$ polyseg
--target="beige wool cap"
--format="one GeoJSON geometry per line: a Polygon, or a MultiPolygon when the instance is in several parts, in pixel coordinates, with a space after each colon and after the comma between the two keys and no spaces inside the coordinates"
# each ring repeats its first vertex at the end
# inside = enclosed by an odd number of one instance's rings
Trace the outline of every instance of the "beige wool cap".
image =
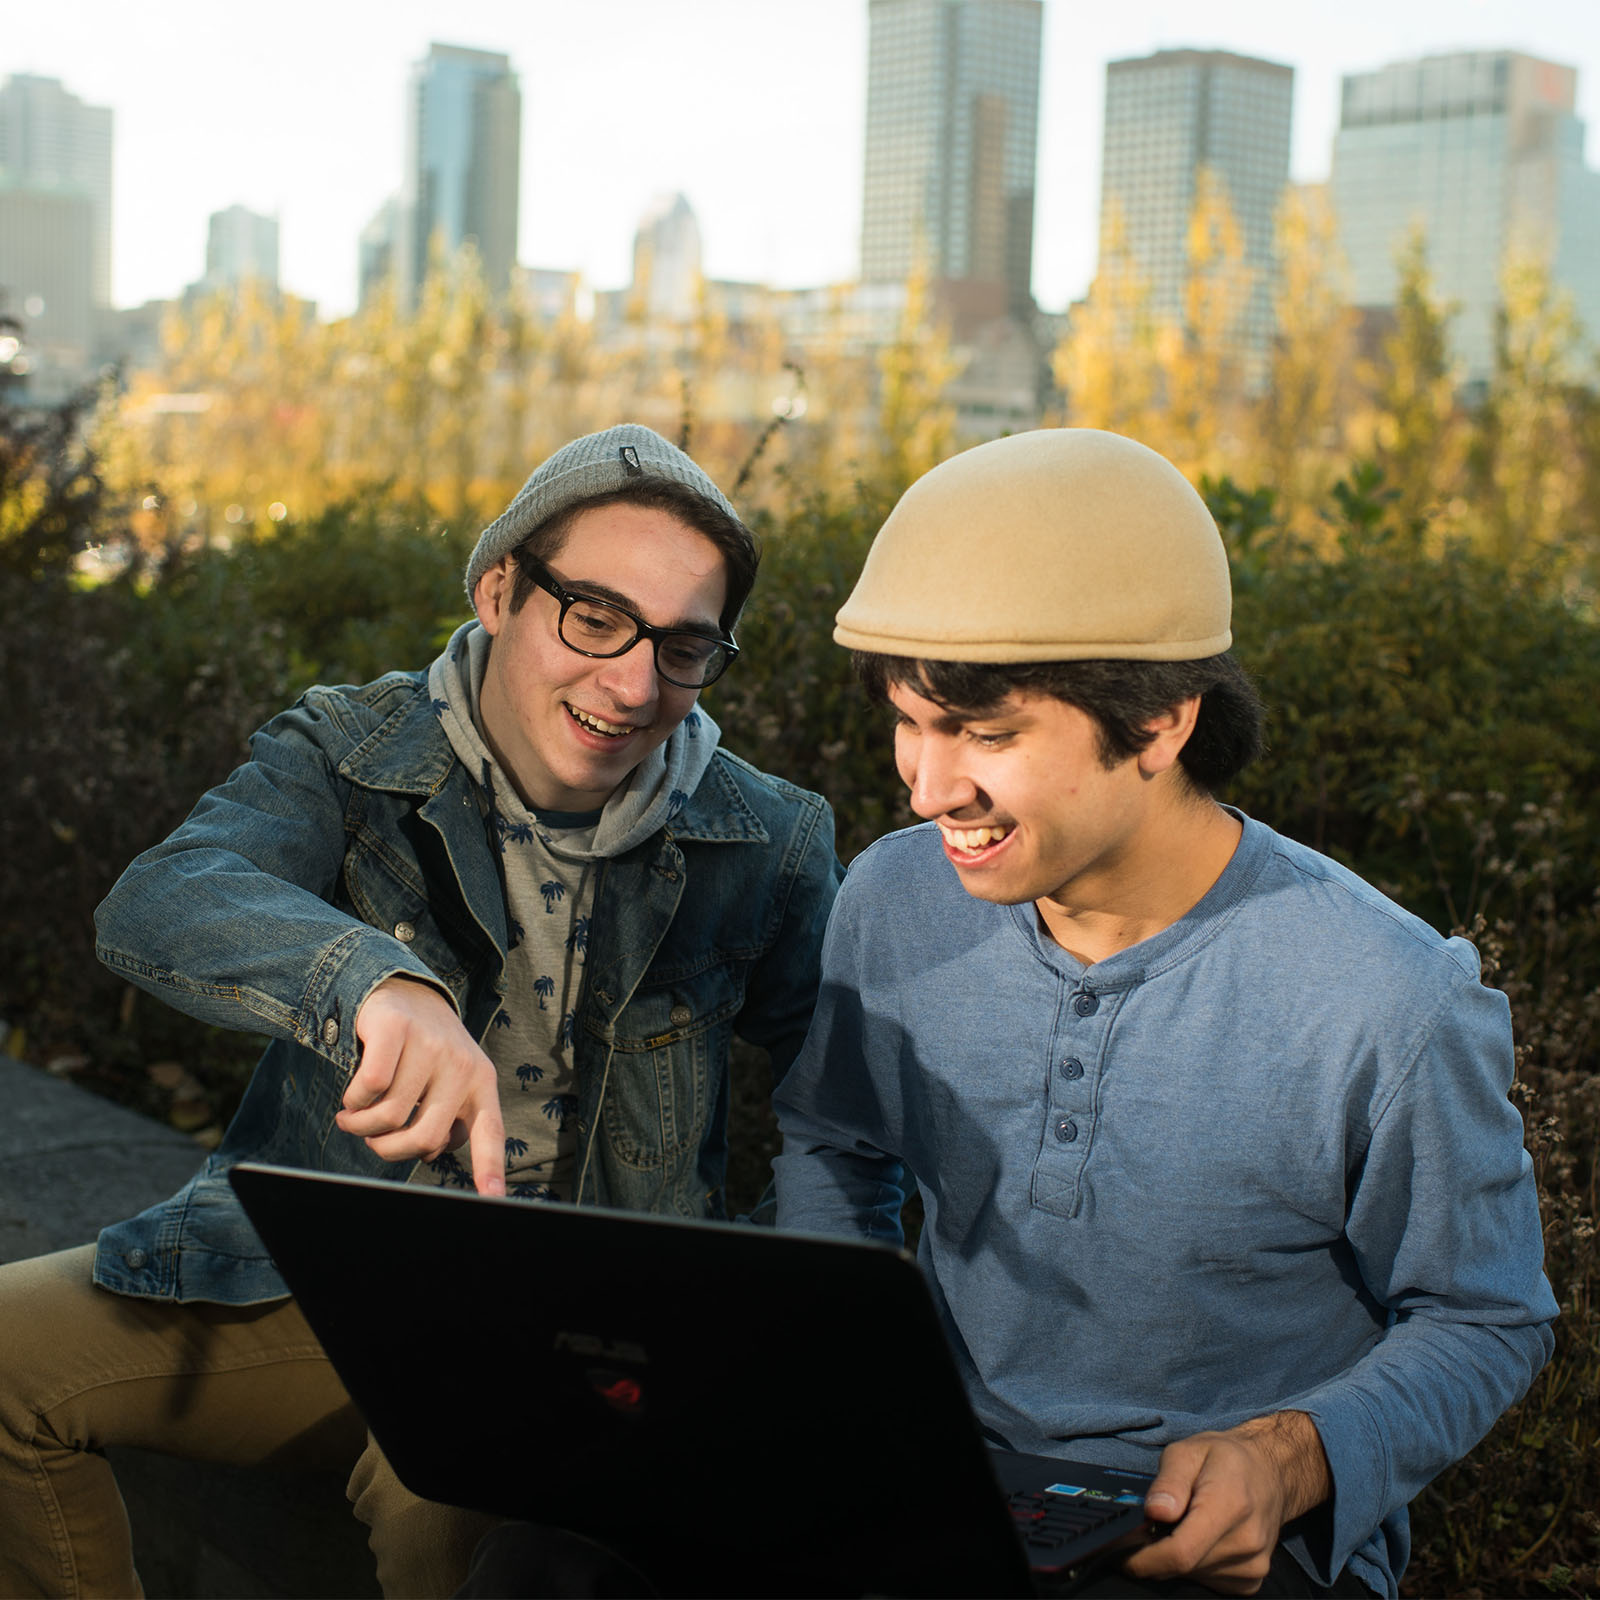
{"type": "Polygon", "coordinates": [[[1025,432],[974,447],[933,468],[907,490],[879,530],[853,591],[837,615],[834,639],[847,648],[924,659],[998,663],[1098,658],[1188,660],[1219,654],[1231,646],[1231,590],[1226,554],[1215,522],[1197,492],[1168,460],[1130,438],[1099,430],[1062,428],[1025,432]]]}

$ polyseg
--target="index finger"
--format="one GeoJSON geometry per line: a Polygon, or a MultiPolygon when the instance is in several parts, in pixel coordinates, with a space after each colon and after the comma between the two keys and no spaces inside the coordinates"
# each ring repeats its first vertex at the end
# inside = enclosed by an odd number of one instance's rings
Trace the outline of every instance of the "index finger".
{"type": "Polygon", "coordinates": [[[505,1167],[506,1153],[503,1121],[497,1101],[492,1100],[479,1106],[469,1123],[470,1164],[476,1191],[482,1195],[504,1196],[506,1192],[505,1167]]]}

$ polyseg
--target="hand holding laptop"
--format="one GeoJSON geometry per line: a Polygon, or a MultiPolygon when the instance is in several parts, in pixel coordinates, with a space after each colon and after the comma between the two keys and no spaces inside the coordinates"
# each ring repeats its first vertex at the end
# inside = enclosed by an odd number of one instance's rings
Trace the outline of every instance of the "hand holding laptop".
{"type": "Polygon", "coordinates": [[[494,1065],[467,1032],[449,1001],[433,987],[405,978],[391,978],[372,991],[357,1012],[355,1027],[363,1052],[336,1119],[341,1130],[362,1137],[375,1154],[388,1161],[434,1159],[445,1150],[469,1143],[474,1182],[480,1194],[505,1195],[504,1134],[494,1065]]]}
{"type": "Polygon", "coordinates": [[[1233,1429],[1200,1433],[1166,1447],[1146,1500],[1147,1515],[1169,1529],[1126,1562],[1127,1574],[1149,1582],[1192,1574],[1220,1592],[1253,1593],[1266,1576],[1283,1526],[1325,1499],[1332,1490],[1326,1457],[1316,1427],[1304,1412],[1285,1411],[1252,1420],[1233,1429]]]}

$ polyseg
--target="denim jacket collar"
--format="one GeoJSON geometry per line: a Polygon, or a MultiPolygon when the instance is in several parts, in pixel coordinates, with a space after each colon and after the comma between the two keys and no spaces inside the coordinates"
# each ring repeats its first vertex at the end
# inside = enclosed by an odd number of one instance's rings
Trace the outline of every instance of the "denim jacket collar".
{"type": "MultiPolygon", "coordinates": [[[[349,752],[339,764],[338,773],[353,784],[382,791],[420,795],[438,795],[459,763],[440,726],[424,685],[418,691],[349,752]]],[[[714,763],[666,830],[668,838],[693,842],[770,843],[768,832],[721,765],[714,763]]]]}

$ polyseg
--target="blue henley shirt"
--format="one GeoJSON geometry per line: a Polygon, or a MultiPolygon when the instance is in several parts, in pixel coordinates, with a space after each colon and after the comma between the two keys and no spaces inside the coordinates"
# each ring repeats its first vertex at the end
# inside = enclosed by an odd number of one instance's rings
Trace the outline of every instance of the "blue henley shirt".
{"type": "Polygon", "coordinates": [[[1536,1192],[1518,1113],[1506,1097],[1514,1066],[1508,1002],[1483,984],[1472,945],[1440,935],[1337,864],[1245,818],[1242,842],[1217,883],[1185,917],[1153,937],[1086,968],[1047,936],[1032,905],[1000,906],[967,896],[930,825],[883,838],[853,864],[829,924],[820,1000],[806,1045],[780,1088],[779,1226],[900,1241],[899,1205],[912,1173],[925,1203],[919,1257],[980,1424],[1008,1447],[1148,1470],[1166,1443],[1275,1410],[1297,1408],[1315,1419],[1333,1475],[1333,1501],[1284,1531],[1292,1551],[1323,1584],[1343,1568],[1392,1596],[1409,1551],[1408,1500],[1473,1445],[1549,1359],[1556,1303],[1544,1276],[1536,1192]]]}

